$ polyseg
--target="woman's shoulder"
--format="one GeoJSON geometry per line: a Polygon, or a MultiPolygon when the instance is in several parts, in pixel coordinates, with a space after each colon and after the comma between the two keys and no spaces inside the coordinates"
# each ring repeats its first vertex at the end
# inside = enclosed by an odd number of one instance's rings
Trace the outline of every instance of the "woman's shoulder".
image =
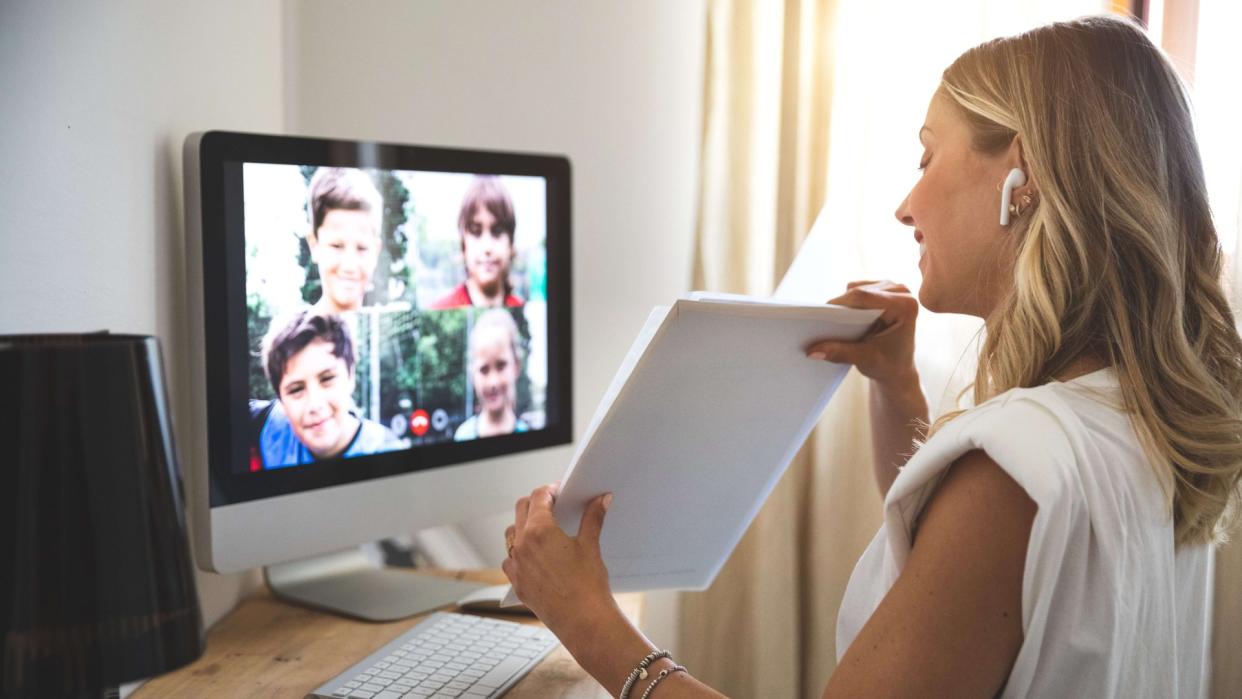
{"type": "Polygon", "coordinates": [[[917,512],[949,466],[970,451],[983,451],[1041,507],[1081,505],[1085,455],[1097,452],[1100,444],[1125,445],[1135,441],[1113,385],[1111,374],[1096,372],[1071,382],[1055,382],[1031,388],[1012,389],[968,410],[944,425],[913,455],[893,485],[885,502],[917,512]]]}

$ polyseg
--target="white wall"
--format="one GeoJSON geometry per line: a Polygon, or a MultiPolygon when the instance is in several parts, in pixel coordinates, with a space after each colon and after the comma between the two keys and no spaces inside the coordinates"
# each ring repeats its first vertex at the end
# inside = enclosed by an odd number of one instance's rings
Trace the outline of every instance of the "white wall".
{"type": "MultiPolygon", "coordinates": [[[[164,2],[141,0],[112,3],[19,1],[0,4],[0,159],[5,171],[0,197],[0,332],[111,330],[154,334],[162,338],[179,432],[186,430],[187,383],[180,145],[186,133],[209,128],[563,153],[573,161],[575,290],[576,426],[580,432],[651,306],[668,300],[688,285],[700,119],[703,0],[621,2],[558,0],[442,2],[164,2]]],[[[256,577],[203,575],[198,579],[208,622],[219,617],[256,577]]],[[[490,560],[500,557],[503,514],[467,528],[490,560]]],[[[674,614],[667,597],[654,598],[651,607],[655,640],[671,645],[674,614]]]]}
{"type": "MultiPolygon", "coordinates": [[[[188,428],[184,264],[180,147],[186,133],[209,128],[278,131],[283,124],[282,15],[279,3],[238,0],[204,3],[133,0],[117,3],[9,0],[0,5],[0,135],[3,184],[0,188],[0,333],[99,330],[153,334],[161,339],[183,459],[188,428]]],[[[208,623],[219,617],[256,577],[201,574],[198,583],[208,623]]]]}

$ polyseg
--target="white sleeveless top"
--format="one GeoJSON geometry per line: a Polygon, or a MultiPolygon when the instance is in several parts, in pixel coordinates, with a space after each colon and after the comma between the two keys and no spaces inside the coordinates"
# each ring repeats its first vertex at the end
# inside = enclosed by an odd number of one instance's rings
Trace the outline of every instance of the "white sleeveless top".
{"type": "Polygon", "coordinates": [[[1122,412],[1120,390],[1112,369],[1104,369],[1067,382],[1009,391],[953,419],[918,450],[896,478],[884,502],[884,523],[854,569],[838,613],[837,646],[838,661],[901,573],[911,549],[911,527],[948,466],[966,452],[982,448],[1038,505],[1025,560],[1022,596],[1023,640],[1002,697],[1205,697],[1208,691],[1214,554],[1211,546],[1187,546],[1175,553],[1172,523],[1159,477],[1144,454],[1127,415],[1122,412]]]}

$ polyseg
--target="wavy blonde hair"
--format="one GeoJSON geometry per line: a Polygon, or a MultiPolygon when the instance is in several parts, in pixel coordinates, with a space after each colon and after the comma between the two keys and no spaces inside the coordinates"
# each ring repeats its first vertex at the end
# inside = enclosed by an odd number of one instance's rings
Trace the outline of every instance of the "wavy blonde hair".
{"type": "MultiPolygon", "coordinates": [[[[987,320],[973,391],[976,405],[1009,389],[1046,384],[1082,356],[1096,357],[1115,368],[1127,413],[1168,490],[1177,546],[1218,540],[1236,517],[1242,462],[1242,346],[1221,281],[1222,254],[1207,202],[1203,171],[1185,89],[1169,61],[1134,23],[1117,17],[1099,16],[1045,26],[1018,36],[996,39],[965,52],[944,72],[940,89],[969,121],[976,152],[1002,153],[1017,135],[1039,199],[1014,231],[1019,237],[1011,289],[987,320]]],[[[931,433],[962,412],[957,410],[935,421],[931,433]]]]}

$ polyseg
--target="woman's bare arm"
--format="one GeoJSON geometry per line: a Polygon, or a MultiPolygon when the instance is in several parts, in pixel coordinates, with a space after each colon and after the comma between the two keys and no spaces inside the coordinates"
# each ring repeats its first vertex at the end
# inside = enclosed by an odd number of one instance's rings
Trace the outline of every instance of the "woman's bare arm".
{"type": "Polygon", "coordinates": [[[993,697],[1003,688],[1022,643],[1022,581],[1027,547],[1037,507],[1015,481],[982,451],[971,451],[954,463],[924,510],[912,551],[900,576],[842,658],[824,693],[825,699],[841,697],[993,697]]]}
{"type": "Polygon", "coordinates": [[[901,467],[906,463],[915,450],[914,442],[925,437],[925,426],[928,422],[928,406],[916,375],[897,383],[885,384],[872,380],[869,386],[869,408],[870,412],[874,475],[882,498],[886,496],[901,467]]]}
{"type": "MultiPolygon", "coordinates": [[[[548,485],[535,490],[529,497],[521,498],[515,506],[515,523],[506,530],[506,538],[513,544],[502,567],[519,597],[561,641],[578,663],[614,696],[618,695],[631,671],[655,648],[622,614],[610,592],[607,572],[600,553],[599,538],[609,500],[602,496],[590,502],[584,512],[577,536],[570,537],[560,528],[552,511],[557,485],[548,485]]],[[[668,675],[651,694],[652,699],[719,699],[723,696],[682,671],[668,675]]],[[[639,699],[664,669],[674,667],[672,660],[662,659],[649,666],[647,678],[637,682],[630,692],[631,699],[639,699]]]]}
{"type": "Polygon", "coordinates": [[[882,310],[874,331],[857,342],[829,341],[817,342],[808,348],[808,356],[833,362],[852,364],[870,380],[870,412],[872,423],[873,469],[881,497],[886,495],[901,466],[905,464],[913,450],[913,440],[921,435],[919,425],[927,422],[928,410],[914,362],[914,336],[919,304],[906,286],[889,281],[857,281],[849,283],[847,292],[828,303],[854,308],[882,310]]]}

